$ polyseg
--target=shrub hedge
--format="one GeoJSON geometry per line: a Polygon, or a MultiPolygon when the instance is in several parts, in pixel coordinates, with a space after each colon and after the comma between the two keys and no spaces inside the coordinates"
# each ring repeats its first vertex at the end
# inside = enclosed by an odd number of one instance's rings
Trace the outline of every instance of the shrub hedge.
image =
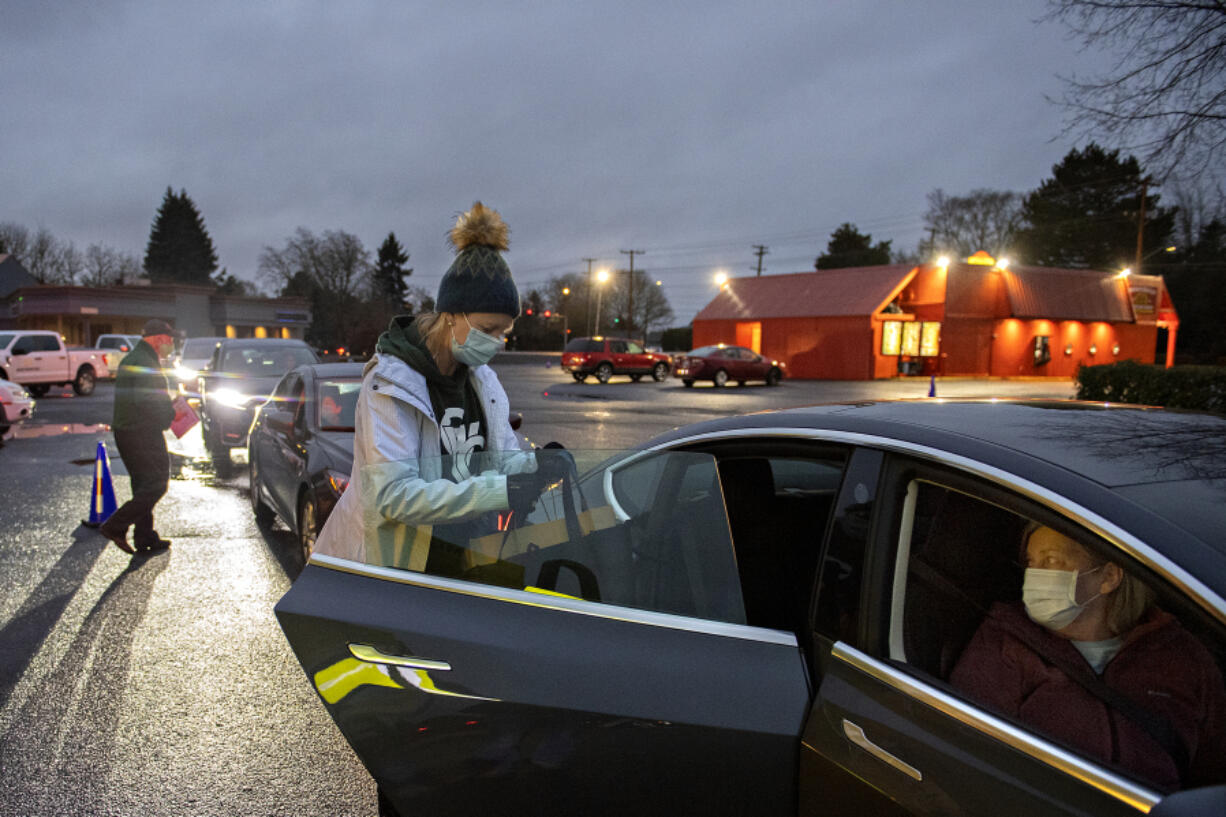
{"type": "Polygon", "coordinates": [[[1226,367],[1204,366],[1177,366],[1170,368],[1128,360],[1117,363],[1079,367],[1075,377],[1078,399],[1130,403],[1226,413],[1226,367]]]}

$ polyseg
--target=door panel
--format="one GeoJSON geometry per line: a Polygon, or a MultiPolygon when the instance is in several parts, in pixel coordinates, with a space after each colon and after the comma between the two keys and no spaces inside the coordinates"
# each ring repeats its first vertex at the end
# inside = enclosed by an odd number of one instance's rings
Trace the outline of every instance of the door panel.
{"type": "Polygon", "coordinates": [[[712,813],[793,814],[798,738],[808,707],[808,687],[803,657],[790,634],[566,600],[551,605],[549,597],[384,569],[369,569],[385,579],[327,567],[328,558],[315,558],[276,607],[278,619],[302,664],[346,738],[402,814],[559,813],[619,812],[641,814],[712,813]],[[447,671],[393,666],[354,659],[350,644],[367,645],[387,655],[443,661],[447,671]]]}
{"type": "MultiPolygon", "coordinates": [[[[919,815],[962,815],[1138,815],[1140,807],[1121,800],[1090,784],[1080,772],[1093,771],[1072,755],[1050,744],[1053,762],[1069,764],[1067,772],[1014,747],[1023,745],[1035,748],[1043,743],[1024,732],[890,666],[844,645],[835,645],[830,667],[819,688],[817,701],[805,732],[804,744],[836,762],[843,770],[919,815]],[[923,778],[918,780],[853,742],[847,734],[844,721],[857,725],[877,747],[917,770],[923,778]],[[1000,738],[984,730],[993,727],[1000,730],[1000,738]],[[968,725],[966,720],[982,724],[984,728],[968,725]]],[[[1119,777],[1114,782],[1125,789],[1131,785],[1119,777]]],[[[1145,792],[1133,786],[1140,804],[1145,792]]]]}

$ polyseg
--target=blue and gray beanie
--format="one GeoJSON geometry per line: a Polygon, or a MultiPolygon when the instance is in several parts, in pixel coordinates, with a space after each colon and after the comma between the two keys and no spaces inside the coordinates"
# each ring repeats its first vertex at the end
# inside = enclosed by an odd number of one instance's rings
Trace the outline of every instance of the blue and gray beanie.
{"type": "Polygon", "coordinates": [[[444,275],[439,287],[435,308],[437,312],[466,313],[483,312],[519,316],[521,309],[520,297],[509,268],[500,253],[509,248],[509,230],[497,211],[485,207],[477,201],[469,211],[460,215],[448,236],[458,255],[444,275]]]}

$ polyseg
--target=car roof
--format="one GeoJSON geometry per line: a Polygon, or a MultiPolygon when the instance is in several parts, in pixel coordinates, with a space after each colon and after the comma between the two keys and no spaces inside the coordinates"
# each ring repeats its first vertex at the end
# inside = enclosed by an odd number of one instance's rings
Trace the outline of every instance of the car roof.
{"type": "MultiPolygon", "coordinates": [[[[1046,400],[954,400],[928,399],[836,404],[795,408],[710,421],[676,430],[647,445],[666,444],[697,435],[772,429],[821,429],[866,436],[934,449],[978,462],[1051,489],[1103,515],[1152,543],[1158,538],[1180,538],[1170,526],[1193,538],[1223,557],[1226,550],[1226,416],[1128,405],[1046,400]]],[[[1186,553],[1200,549],[1186,542],[1178,548],[1186,553]]],[[[1218,575],[1219,593],[1226,587],[1226,575],[1218,575]]]]}
{"type": "Polygon", "coordinates": [[[333,362],[331,363],[306,364],[295,367],[294,371],[308,370],[316,378],[361,378],[366,364],[362,362],[333,362]]]}

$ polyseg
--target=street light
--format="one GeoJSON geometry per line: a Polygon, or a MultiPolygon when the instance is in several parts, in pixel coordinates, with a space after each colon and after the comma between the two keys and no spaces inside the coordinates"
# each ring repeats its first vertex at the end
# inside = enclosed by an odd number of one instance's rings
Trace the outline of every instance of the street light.
{"type": "Polygon", "coordinates": [[[727,285],[729,275],[724,271],[720,270],[715,273],[714,278],[715,283],[722,291],[727,285]]]}
{"type": "Polygon", "coordinates": [[[609,273],[606,269],[602,269],[597,272],[596,278],[597,280],[597,303],[595,327],[595,335],[599,336],[601,334],[600,323],[601,304],[604,284],[609,280],[609,273]]]}

